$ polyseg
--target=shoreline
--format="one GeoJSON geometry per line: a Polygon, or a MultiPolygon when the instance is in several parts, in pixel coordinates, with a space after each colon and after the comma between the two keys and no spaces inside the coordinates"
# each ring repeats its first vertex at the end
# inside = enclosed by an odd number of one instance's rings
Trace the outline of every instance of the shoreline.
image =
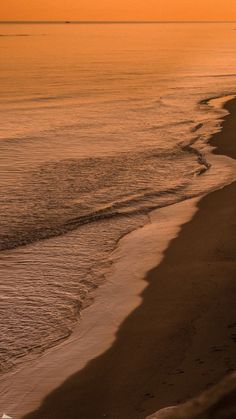
{"type": "MultiPolygon", "coordinates": [[[[122,243],[121,239],[132,232],[149,223],[150,215],[154,211],[167,208],[181,202],[201,197],[210,192],[230,183],[236,171],[235,161],[223,155],[217,156],[212,153],[212,148],[207,144],[205,134],[201,132],[188,143],[180,143],[179,147],[184,150],[195,155],[199,163],[199,169],[192,172],[192,180],[190,190],[186,189],[186,197],[175,195],[175,201],[167,198],[166,203],[160,203],[164,206],[157,206],[148,212],[144,211],[142,214],[143,219],[138,226],[130,225],[116,237],[112,246],[110,246],[110,252],[107,259],[109,267],[101,274],[99,279],[94,278],[93,285],[95,288],[103,283],[103,278],[109,277],[110,266],[115,262],[110,257],[116,249],[122,243]],[[221,180],[219,187],[219,176],[221,180]]],[[[75,316],[66,331],[54,335],[54,339],[45,339],[41,342],[37,341],[35,346],[25,348],[24,353],[19,352],[16,357],[11,358],[10,365],[5,368],[5,362],[3,359],[3,367],[0,376],[0,380],[6,374],[13,372],[27,364],[29,360],[36,359],[50,349],[59,345],[73,334],[81,320],[81,314],[83,310],[93,303],[94,288],[85,290],[86,297],[79,301],[79,311],[75,316]]],[[[67,235],[40,240],[27,245],[23,245],[13,249],[13,256],[16,257],[16,264],[21,263],[21,252],[26,252],[26,259],[30,259],[34,260],[41,257],[37,253],[42,251],[50,254],[50,250],[47,246],[51,248],[51,252],[54,247],[60,246],[63,241],[68,242],[67,248],[70,248],[78,238],[80,231],[71,232],[67,235]]],[[[204,113],[209,111],[213,113],[212,108],[215,113],[214,123],[216,131],[220,125],[226,113],[223,109],[223,104],[232,98],[232,94],[220,97],[207,99],[207,108],[202,109],[204,113]]],[[[6,250],[1,252],[4,259],[11,255],[11,250],[6,250]]],[[[68,263],[69,267],[76,266],[75,271],[79,268],[75,263],[68,263]]],[[[204,124],[199,124],[202,126],[195,125],[197,129],[203,128],[204,124]]],[[[19,344],[15,340],[16,348],[20,348],[19,344]]],[[[145,276],[152,267],[151,265],[145,273],[145,276]]],[[[65,260],[72,256],[68,253],[65,260]]],[[[44,262],[49,263],[47,262],[47,253],[44,262]]],[[[196,104],[203,105],[200,101],[196,104]]],[[[5,267],[7,272],[8,266],[5,267]]],[[[21,271],[19,275],[21,279],[21,271]]]]}
{"type": "MultiPolygon", "coordinates": [[[[205,135],[202,133],[197,137],[193,138],[189,144],[179,143],[180,148],[187,150],[195,155],[199,162],[199,169],[194,174],[191,185],[192,192],[187,191],[186,197],[177,198],[175,202],[168,202],[163,206],[159,206],[142,214],[147,219],[138,226],[130,228],[119,236],[110,250],[110,255],[113,255],[114,251],[122,244],[122,239],[126,236],[145,225],[151,220],[151,214],[156,211],[160,211],[160,215],[168,207],[183,202],[194,199],[199,199],[206,194],[219,188],[219,183],[218,178],[220,175],[221,181],[221,187],[229,184],[236,170],[235,161],[223,155],[217,156],[212,153],[212,148],[207,144],[205,135]],[[198,141],[203,136],[204,140],[198,141]],[[221,167],[223,165],[223,172],[221,167]]],[[[20,368],[27,367],[29,361],[34,360],[47,353],[49,349],[56,347],[69,338],[77,328],[81,320],[81,313],[94,302],[93,289],[82,302],[79,316],[70,328],[66,330],[66,334],[58,335],[56,339],[52,341],[44,340],[43,346],[38,345],[35,355],[34,349],[15,358],[11,366],[1,373],[0,379],[7,374],[13,373],[20,368]]],[[[217,113],[215,116],[215,130],[220,126],[226,113],[223,108],[225,103],[235,96],[231,95],[226,95],[219,97],[213,97],[206,100],[207,108],[213,108],[217,113]]],[[[37,247],[41,252],[40,245],[43,249],[48,246],[58,246],[57,237],[50,237],[49,240],[40,240],[25,246],[23,245],[16,248],[12,249],[16,256],[23,250],[30,251],[31,248],[33,253],[28,256],[34,259],[37,255],[37,247]]],[[[115,263],[109,255],[107,263],[111,266],[115,263]]],[[[156,265],[156,263],[146,268],[145,276],[150,269],[156,265]]],[[[104,278],[109,278],[109,269],[103,274],[104,278]]],[[[3,252],[3,257],[9,255],[9,249],[3,252]]],[[[93,284],[100,287],[103,282],[98,281],[93,284]]],[[[199,130],[205,124],[199,124],[202,126],[196,126],[199,130]]],[[[71,234],[76,234],[77,231],[69,233],[69,238],[71,234]]],[[[201,100],[197,106],[204,104],[201,100]]],[[[65,241],[68,236],[65,235],[65,241]]],[[[73,243],[69,243],[69,246],[73,243]]]]}
{"type": "MultiPolygon", "coordinates": [[[[106,334],[104,331],[104,327],[98,327],[98,334],[96,334],[96,328],[100,319],[96,319],[95,323],[90,323],[91,330],[90,331],[90,338],[89,336],[88,329],[86,332],[86,326],[89,326],[89,322],[81,331],[77,330],[77,332],[73,333],[71,337],[60,345],[48,351],[39,359],[28,363],[19,370],[6,375],[10,381],[8,385],[0,384],[0,389],[4,390],[4,396],[7,404],[5,410],[15,418],[20,417],[19,414],[24,414],[31,410],[35,409],[39,404],[40,400],[47,394],[49,394],[46,400],[46,411],[40,410],[35,414],[27,416],[27,418],[40,418],[42,417],[51,419],[53,412],[50,413],[50,397],[52,397],[55,404],[55,393],[57,400],[58,396],[60,401],[64,396],[64,389],[68,397],[68,391],[67,384],[72,378],[73,383],[71,384],[73,388],[69,392],[69,400],[71,396],[71,401],[77,399],[75,393],[77,384],[77,376],[83,368],[86,370],[90,364],[93,364],[104,356],[103,352],[106,351],[105,354],[111,350],[119,341],[120,337],[120,329],[124,328],[124,325],[129,318],[133,316],[133,310],[137,311],[142,307],[145,302],[145,297],[144,302],[140,307],[140,293],[142,292],[144,296],[147,290],[143,291],[146,287],[147,283],[139,278],[140,276],[140,272],[138,272],[134,282],[134,289],[131,296],[129,292],[123,292],[126,290],[119,289],[119,275],[117,276],[118,284],[118,288],[113,286],[113,291],[117,291],[123,299],[118,300],[118,304],[123,305],[128,307],[122,307],[121,312],[124,318],[127,318],[124,323],[120,326],[117,316],[119,309],[112,318],[109,326],[109,320],[105,325],[109,329],[106,334]],[[84,346],[84,358],[79,360],[78,339],[81,339],[80,343],[81,345],[84,338],[87,338],[90,345],[89,353],[86,354],[86,342],[84,346]],[[56,364],[57,360],[59,365],[61,361],[64,362],[65,370],[62,372],[58,373],[58,377],[53,377],[53,369],[50,370],[53,367],[54,369],[54,375],[58,367],[56,364]],[[96,337],[100,338],[104,335],[104,341],[99,353],[94,352],[94,346],[99,346],[97,344],[96,337]],[[77,373],[73,377],[69,379],[51,395],[49,393],[61,384],[64,380],[75,372],[77,373]],[[31,378],[34,373],[39,374],[39,381],[37,376],[30,383],[25,386],[24,381],[31,378]],[[49,370],[46,375],[46,379],[49,382],[44,385],[43,380],[45,377],[45,371],[49,368],[49,370]],[[22,396],[21,391],[21,383],[26,393],[22,396]],[[31,402],[25,400],[26,397],[33,396],[31,402]],[[52,360],[55,355],[56,357],[54,367],[52,366],[52,360]],[[117,337],[115,342],[115,333],[119,327],[120,327],[117,337]],[[44,374],[40,372],[40,366],[44,367],[44,374]],[[19,413],[18,406],[22,406],[22,413],[19,413]],[[95,335],[91,341],[91,337],[94,330],[95,326],[95,335]],[[67,352],[67,356],[63,355],[61,358],[61,352],[67,352]],[[88,360],[95,358],[94,361],[87,364],[88,360]],[[11,381],[13,384],[13,390],[10,389],[11,381]],[[73,357],[67,360],[68,355],[73,357]],[[38,389],[34,392],[34,387],[38,389]],[[135,281],[140,283],[136,284],[135,281]],[[127,311],[125,316],[125,310],[127,311]],[[60,394],[60,388],[62,392],[60,394]],[[57,393],[59,390],[59,395],[57,393]]],[[[151,282],[156,280],[149,277],[153,275],[156,276],[156,270],[158,270],[160,265],[157,268],[158,258],[161,265],[165,262],[166,254],[169,254],[168,242],[171,241],[170,247],[176,242],[178,243],[180,237],[181,237],[182,231],[187,226],[192,223],[193,220],[189,221],[196,210],[196,204],[199,199],[193,199],[176,204],[172,206],[159,209],[153,212],[156,214],[152,220],[155,224],[155,218],[156,216],[157,230],[160,225],[160,220],[165,224],[168,219],[168,210],[169,212],[169,224],[173,230],[169,230],[167,225],[167,232],[169,235],[166,239],[165,243],[163,242],[159,249],[157,247],[157,254],[152,255],[153,259],[151,264],[154,268],[148,276],[149,288],[151,282]],[[179,218],[176,218],[175,208],[179,208],[179,218]],[[163,252],[165,252],[164,257],[164,261],[160,262],[163,256],[163,252]],[[181,226],[182,226],[180,235],[178,235],[178,232],[181,226]],[[164,217],[162,221],[160,217],[164,217]],[[171,217],[175,221],[171,221],[171,217]]],[[[139,408],[135,408],[135,416],[122,416],[123,412],[120,417],[119,414],[118,409],[113,417],[105,413],[97,416],[98,410],[94,405],[94,411],[90,414],[87,415],[86,411],[80,412],[76,409],[76,406],[71,406],[66,405],[65,409],[71,411],[71,418],[75,417],[77,418],[80,413],[81,417],[90,419],[90,417],[105,417],[103,416],[114,418],[125,418],[132,417],[143,418],[146,416],[145,409],[141,407],[139,408]]],[[[155,399],[154,392],[147,391],[141,398],[142,404],[148,404],[150,406],[155,404],[155,399]]],[[[210,141],[211,145],[215,146],[214,140],[218,138],[218,142],[222,141],[217,135],[225,135],[225,126],[228,120],[232,119],[231,114],[224,117],[223,128],[219,133],[214,134],[210,141]]],[[[104,300],[101,299],[87,309],[84,310],[83,315],[86,321],[87,312],[88,314],[91,310],[91,316],[94,316],[96,310],[99,310],[99,303],[103,302],[106,303],[108,299],[104,298],[104,300]]],[[[106,298],[106,288],[108,289],[111,284],[108,284],[101,287],[98,291],[98,298],[100,298],[105,289],[105,296],[106,298]]],[[[56,414],[57,418],[65,417],[66,411],[60,406],[56,414]]],[[[130,246],[129,241],[130,237],[127,236],[121,240],[125,242],[128,237],[128,248],[124,246],[124,255],[118,255],[118,263],[119,261],[119,257],[124,257],[125,253],[130,246]]],[[[235,112],[235,107],[231,110],[231,100],[223,107],[234,114],[235,112]]],[[[139,237],[139,230],[132,232],[131,235],[134,235],[134,239],[137,240],[137,238],[142,241],[144,237],[139,237]]],[[[213,194],[228,188],[228,185],[227,187],[218,191],[209,194],[202,198],[199,206],[201,212],[201,202],[213,194]]],[[[141,325],[144,330],[149,329],[150,325],[147,325],[147,319],[145,319],[144,324],[141,325]]],[[[92,396],[93,390],[96,395],[96,390],[94,386],[94,390],[89,388],[90,398],[91,399],[90,404],[92,404],[92,396]]],[[[155,247],[158,243],[158,233],[155,238],[156,242],[154,241],[152,245],[155,251],[155,247]]],[[[110,314],[112,307],[109,307],[106,314],[106,310],[103,314],[105,321],[105,316],[110,314]]],[[[105,390],[103,394],[105,406],[107,403],[107,396],[105,390]]],[[[148,415],[159,409],[159,405],[156,409],[153,406],[153,411],[148,411],[148,415]]],[[[175,374],[180,377],[184,374],[180,370],[175,374]]],[[[144,230],[151,227],[153,225],[152,224],[144,226],[144,230]]],[[[215,150],[213,154],[222,154],[221,151],[215,150]]],[[[98,377],[96,381],[99,389],[99,381],[103,381],[98,377]]],[[[232,157],[229,152],[227,155],[227,149],[225,155],[232,157]]],[[[112,377],[110,384],[111,386],[115,380],[114,381],[112,377]]],[[[106,386],[103,383],[103,389],[106,390],[106,386]]],[[[101,400],[99,400],[99,409],[101,406],[101,400]]],[[[152,327],[156,330],[156,326],[155,323],[152,327]]],[[[123,406],[125,402],[121,401],[121,405],[123,406]]],[[[135,259],[131,262],[135,265],[135,259]]],[[[163,407],[166,406],[163,399],[163,407]]],[[[127,361],[124,356],[123,361],[127,361]]],[[[232,139],[230,139],[230,144],[232,143],[232,139]]],[[[149,265],[150,263],[150,254],[149,256],[149,265]]],[[[132,397],[130,403],[132,406],[132,397]]],[[[196,214],[193,219],[197,218],[196,214]]],[[[148,254],[149,249],[145,252],[148,254]]],[[[139,326],[137,329],[137,335],[138,333],[139,326]]],[[[164,234],[162,230],[162,236],[166,234],[164,234]]],[[[140,258],[144,255],[140,254],[140,258]]],[[[124,271],[122,275],[126,275],[124,271]]],[[[107,384],[107,388],[109,391],[109,387],[107,384]]],[[[88,399],[86,404],[89,404],[88,399]]],[[[112,292],[112,288],[111,290],[107,292],[112,292]]],[[[132,336],[132,329],[130,333],[132,336]]],[[[152,371],[151,376],[153,373],[153,369],[152,371]]],[[[170,387],[175,387],[175,385],[170,387]]]]}
{"type": "MultiPolygon", "coordinates": [[[[149,285],[142,294],[143,302],[126,319],[120,328],[114,345],[99,357],[94,359],[82,370],[71,377],[59,388],[47,396],[39,410],[27,416],[27,419],[40,418],[51,418],[54,414],[59,419],[69,413],[70,417],[97,418],[101,417],[118,418],[143,418],[163,407],[181,402],[195,395],[215,383],[230,371],[236,369],[236,357],[233,325],[236,320],[235,306],[236,302],[236,285],[233,280],[235,271],[233,229],[235,222],[236,181],[232,184],[203,197],[198,206],[199,210],[190,222],[184,224],[178,237],[173,240],[165,253],[163,261],[149,273],[147,278],[149,285]]],[[[234,158],[236,154],[234,135],[236,128],[236,101],[232,100],[224,106],[230,113],[224,119],[221,131],[212,137],[210,143],[218,148],[212,151],[216,154],[224,154],[234,158]]]]}
{"type": "Polygon", "coordinates": [[[79,370],[83,369],[90,360],[96,358],[112,346],[116,339],[116,335],[120,325],[131,312],[141,304],[141,299],[140,295],[148,284],[143,280],[150,267],[154,267],[161,261],[170,241],[178,235],[182,224],[191,219],[196,209],[196,204],[199,198],[195,198],[153,211],[150,216],[151,222],[123,237],[113,256],[113,270],[107,278],[106,282],[97,289],[94,294],[94,302],[82,311],[82,320],[70,337],[59,345],[50,349],[37,359],[29,361],[17,369],[5,374],[0,381],[1,404],[7,413],[17,419],[39,406],[44,397],[63,383],[66,379],[79,370]],[[58,370],[58,365],[63,365],[63,369],[58,370]]]}

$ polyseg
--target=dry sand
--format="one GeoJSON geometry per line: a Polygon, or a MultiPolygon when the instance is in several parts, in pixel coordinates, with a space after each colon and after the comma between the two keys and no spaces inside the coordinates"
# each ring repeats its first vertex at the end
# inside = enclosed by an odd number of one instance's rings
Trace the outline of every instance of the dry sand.
{"type": "MultiPolygon", "coordinates": [[[[215,383],[229,372],[236,369],[236,277],[235,273],[236,219],[236,182],[228,186],[210,194],[202,199],[198,205],[199,210],[192,220],[183,226],[178,237],[172,241],[161,264],[149,273],[147,280],[149,285],[142,294],[143,303],[128,316],[120,328],[116,340],[111,348],[93,360],[83,369],[66,380],[63,385],[47,396],[39,410],[27,416],[27,419],[62,419],[66,417],[73,419],[120,418],[144,418],[164,406],[173,405],[189,398],[215,383]]],[[[227,103],[227,108],[232,114],[225,118],[223,131],[213,136],[212,143],[219,148],[214,152],[236,158],[236,100],[227,103]]]]}

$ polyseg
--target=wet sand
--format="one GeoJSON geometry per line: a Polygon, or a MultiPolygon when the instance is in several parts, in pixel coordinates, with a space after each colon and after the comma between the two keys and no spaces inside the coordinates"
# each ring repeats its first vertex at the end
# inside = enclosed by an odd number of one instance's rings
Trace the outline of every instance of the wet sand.
{"type": "Polygon", "coordinates": [[[141,304],[141,294],[148,284],[145,280],[147,272],[158,265],[163,259],[165,251],[173,239],[178,236],[181,226],[191,220],[197,210],[196,205],[200,198],[195,198],[155,210],[150,215],[150,222],[122,238],[111,256],[112,266],[106,276],[106,281],[93,294],[94,299],[93,304],[83,310],[81,321],[74,330],[72,335],[63,342],[47,351],[41,356],[25,360],[23,365],[8,373],[3,375],[0,380],[0,405],[13,419],[18,419],[39,407],[44,397],[63,384],[66,379],[75,373],[83,369],[90,360],[96,358],[112,346],[116,338],[116,334],[120,326],[130,313],[141,304]]]}
{"type": "MultiPolygon", "coordinates": [[[[142,294],[143,303],[126,318],[118,332],[116,340],[110,349],[88,363],[86,367],[66,380],[63,385],[46,397],[39,410],[26,416],[27,419],[61,419],[67,417],[71,419],[118,418],[144,418],[164,406],[173,405],[189,398],[215,383],[229,372],[236,369],[236,265],[235,261],[236,201],[236,182],[229,186],[205,196],[198,205],[199,210],[190,222],[183,226],[178,237],[171,242],[160,265],[149,273],[147,280],[149,285],[142,294]]],[[[214,152],[236,158],[236,100],[227,103],[227,108],[231,114],[225,118],[222,132],[217,133],[210,142],[218,147],[214,152]]]]}

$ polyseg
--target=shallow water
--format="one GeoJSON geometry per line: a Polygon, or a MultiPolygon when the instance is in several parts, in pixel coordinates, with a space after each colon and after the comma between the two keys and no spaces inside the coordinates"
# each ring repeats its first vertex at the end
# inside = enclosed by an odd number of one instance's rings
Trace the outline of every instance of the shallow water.
{"type": "Polygon", "coordinates": [[[0,121],[1,178],[0,183],[1,206],[0,210],[1,228],[0,244],[2,251],[0,255],[1,271],[0,321],[2,340],[0,351],[1,368],[4,373],[30,353],[38,353],[69,335],[79,317],[81,307],[89,303],[92,290],[102,281],[111,262],[110,255],[121,236],[147,222],[149,211],[203,193],[220,186],[233,177],[230,162],[217,158],[212,163],[207,138],[219,128],[219,119],[225,114],[217,103],[213,107],[200,101],[207,98],[230,95],[236,93],[236,34],[233,24],[158,24],[139,25],[0,25],[0,51],[1,55],[0,80],[1,84],[0,121]]]}

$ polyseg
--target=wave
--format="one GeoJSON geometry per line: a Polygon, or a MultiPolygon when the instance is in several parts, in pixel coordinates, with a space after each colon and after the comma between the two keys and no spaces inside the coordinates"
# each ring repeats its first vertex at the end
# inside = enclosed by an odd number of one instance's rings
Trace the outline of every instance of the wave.
{"type": "MultiPolygon", "coordinates": [[[[8,97],[5,101],[5,104],[11,104],[28,103],[40,102],[51,101],[59,101],[65,99],[69,99],[73,98],[73,95],[53,95],[49,96],[45,96],[31,97],[16,99],[18,98],[8,99],[8,97]]],[[[21,110],[22,110],[22,108],[18,108],[21,110]]],[[[14,109],[15,111],[15,106],[14,109]]]]}
{"type": "Polygon", "coordinates": [[[107,219],[131,216],[139,214],[145,214],[153,210],[163,206],[157,203],[151,201],[159,197],[163,197],[172,196],[173,198],[171,202],[172,203],[176,202],[181,199],[184,199],[183,196],[179,197],[178,193],[184,190],[186,185],[184,184],[176,187],[156,192],[144,193],[128,199],[114,202],[105,206],[101,209],[96,210],[85,215],[82,215],[68,220],[62,225],[58,225],[54,227],[37,227],[33,230],[27,231],[13,232],[1,238],[0,245],[0,251],[13,249],[17,247],[27,245],[42,240],[62,235],[74,230],[83,225],[107,219]],[[137,206],[134,204],[140,204],[137,206]]]}
{"type": "Polygon", "coordinates": [[[211,103],[212,102],[216,100],[221,100],[223,106],[227,101],[236,97],[236,94],[231,92],[232,93],[227,93],[219,95],[212,96],[204,99],[199,102],[199,105],[208,105],[208,107],[211,103]]]}
{"type": "MultiPolygon", "coordinates": [[[[189,125],[194,123],[194,120],[184,120],[182,121],[177,121],[172,123],[168,123],[159,125],[153,125],[144,129],[143,131],[154,131],[165,128],[180,126],[185,125],[189,125]]],[[[203,126],[203,124],[200,125],[203,126]]]]}
{"type": "MultiPolygon", "coordinates": [[[[184,145],[183,143],[182,145],[182,149],[197,156],[198,161],[201,166],[205,166],[201,168],[200,167],[198,174],[203,174],[205,171],[210,169],[211,165],[207,160],[203,153],[198,150],[197,148],[193,147],[193,144],[200,138],[198,137],[194,138],[189,144],[184,145]]],[[[203,124],[198,124],[200,125],[203,126],[203,124]]]]}
{"type": "Polygon", "coordinates": [[[22,33],[24,34],[0,34],[0,37],[5,37],[3,38],[8,37],[6,38],[11,37],[25,37],[46,36],[46,34],[28,34],[22,33]]]}
{"type": "Polygon", "coordinates": [[[32,35],[29,34],[0,34],[0,37],[28,37],[32,35]]]}
{"type": "Polygon", "coordinates": [[[174,148],[170,150],[150,149],[143,152],[122,153],[117,156],[103,158],[91,157],[78,160],[72,159],[48,163],[43,165],[27,175],[30,182],[26,193],[27,183],[23,184],[16,197],[14,205],[6,201],[9,216],[4,213],[5,227],[0,239],[0,250],[7,250],[64,234],[86,224],[92,223],[110,218],[133,216],[139,214],[146,214],[151,210],[185,199],[185,190],[194,175],[200,175],[211,167],[203,154],[193,145],[200,137],[196,137],[189,143],[180,143],[174,148]],[[38,184],[38,192],[29,185],[38,184]],[[196,157],[195,163],[188,157],[192,155],[196,157]],[[11,213],[12,209],[18,208],[16,213],[11,213]],[[162,175],[169,170],[169,176],[162,175]]]}
{"type": "Polygon", "coordinates": [[[217,78],[223,78],[228,77],[226,78],[231,77],[236,77],[236,73],[224,73],[226,74],[222,74],[210,75],[206,77],[217,78]]]}
{"type": "Polygon", "coordinates": [[[202,128],[204,125],[203,123],[200,123],[198,124],[194,127],[192,128],[192,132],[195,132],[202,128]]]}

